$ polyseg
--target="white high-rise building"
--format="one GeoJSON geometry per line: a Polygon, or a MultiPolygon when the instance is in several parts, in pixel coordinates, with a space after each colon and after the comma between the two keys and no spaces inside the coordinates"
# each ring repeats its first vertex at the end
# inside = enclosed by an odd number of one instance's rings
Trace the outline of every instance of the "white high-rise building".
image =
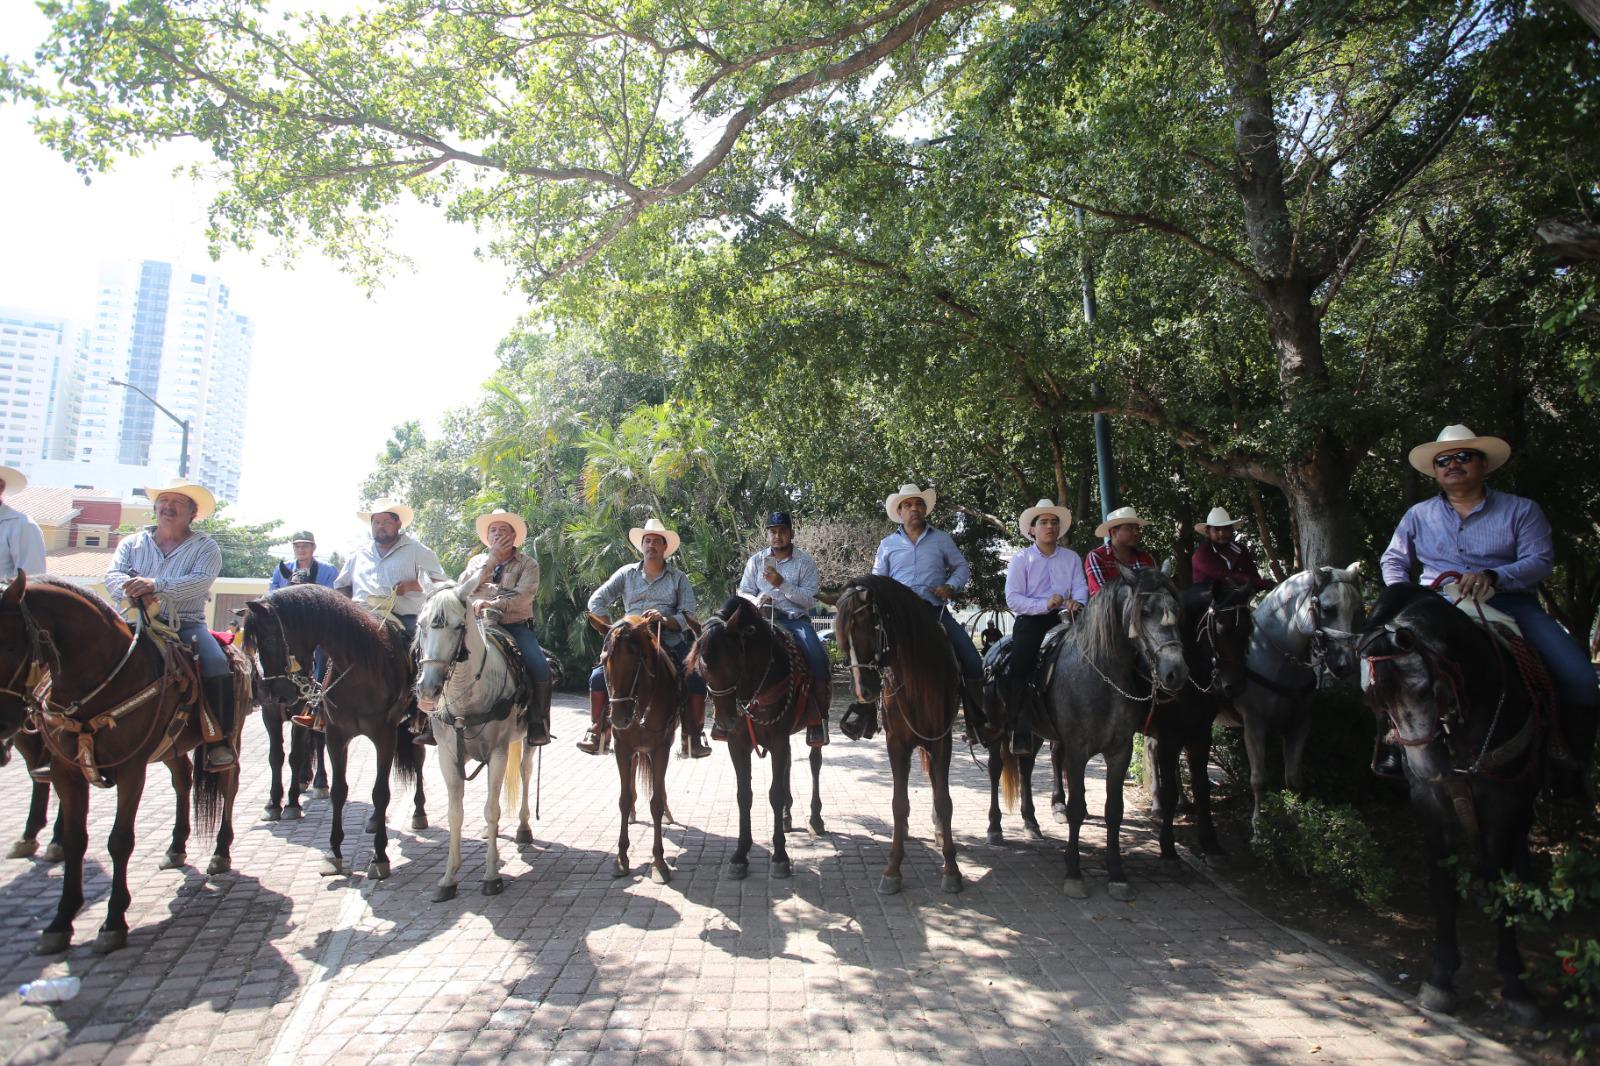
{"type": "Polygon", "coordinates": [[[16,308],[0,308],[0,463],[26,470],[38,461],[67,458],[74,452],[86,335],[65,318],[16,308]]]}
{"type": "Polygon", "coordinates": [[[182,429],[135,390],[111,384],[114,379],[139,388],[189,425],[188,474],[224,500],[236,500],[241,472],[242,438],[254,328],[249,319],[229,308],[229,290],[215,274],[184,270],[166,262],[146,261],[110,265],[102,273],[84,366],[84,377],[75,461],[86,464],[146,467],[177,473],[181,469],[182,429]]]}

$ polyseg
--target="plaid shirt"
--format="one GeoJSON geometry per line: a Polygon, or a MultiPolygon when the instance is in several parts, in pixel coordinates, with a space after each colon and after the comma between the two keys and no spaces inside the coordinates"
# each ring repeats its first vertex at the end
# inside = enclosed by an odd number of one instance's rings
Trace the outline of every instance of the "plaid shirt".
{"type": "MultiPolygon", "coordinates": [[[[1085,558],[1084,567],[1090,596],[1097,594],[1103,586],[1120,578],[1117,560],[1110,545],[1103,544],[1092,549],[1085,558]]],[[[1131,570],[1156,569],[1154,557],[1141,549],[1134,552],[1132,561],[1120,565],[1131,570]]]]}
{"type": "Polygon", "coordinates": [[[140,577],[152,580],[159,600],[161,616],[171,623],[205,623],[211,587],[220,573],[222,558],[219,546],[208,534],[195,532],[167,554],[156,545],[154,525],[120,541],[103,580],[109,597],[117,605],[124,597],[124,588],[129,580],[140,577]]]}

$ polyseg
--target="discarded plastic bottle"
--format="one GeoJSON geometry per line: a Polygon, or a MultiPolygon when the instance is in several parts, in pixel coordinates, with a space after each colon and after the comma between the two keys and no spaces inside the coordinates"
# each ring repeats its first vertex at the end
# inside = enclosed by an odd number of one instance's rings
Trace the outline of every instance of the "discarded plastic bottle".
{"type": "Polygon", "coordinates": [[[68,975],[59,977],[39,979],[22,985],[18,988],[18,993],[24,1003],[41,1004],[61,1002],[73,999],[81,989],[80,977],[68,975]]]}

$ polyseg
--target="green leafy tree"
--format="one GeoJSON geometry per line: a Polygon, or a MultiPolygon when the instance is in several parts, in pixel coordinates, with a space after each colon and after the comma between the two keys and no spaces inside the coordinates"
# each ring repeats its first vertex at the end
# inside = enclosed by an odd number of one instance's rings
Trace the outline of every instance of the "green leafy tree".
{"type": "Polygon", "coordinates": [[[272,546],[281,542],[282,520],[259,523],[245,523],[236,521],[224,514],[227,505],[219,505],[213,515],[194,524],[193,529],[210,535],[218,544],[222,555],[221,577],[240,578],[260,578],[269,576],[279,560],[270,550],[272,546]]]}

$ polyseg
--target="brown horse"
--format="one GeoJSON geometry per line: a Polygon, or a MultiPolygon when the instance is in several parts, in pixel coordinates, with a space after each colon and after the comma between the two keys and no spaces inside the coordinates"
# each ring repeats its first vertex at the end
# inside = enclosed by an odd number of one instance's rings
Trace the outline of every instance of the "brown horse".
{"type": "MultiPolygon", "coordinates": [[[[828,699],[827,689],[817,691],[796,641],[787,631],[770,623],[750,601],[735,595],[708,619],[686,662],[704,676],[719,724],[728,732],[727,746],[736,772],[740,825],[738,844],[729,866],[729,877],[737,881],[748,876],[748,854],[752,845],[751,814],[752,801],[751,754],[764,748],[772,754],[772,782],[768,793],[775,817],[770,876],[788,878],[793,873],[784,842],[792,799],[790,784],[791,735],[819,721],[828,699]]],[[[809,749],[813,786],[809,827],[814,836],[824,834],[820,795],[821,748],[809,749]]]]}
{"type": "Polygon", "coordinates": [[[376,881],[390,876],[386,826],[391,770],[404,782],[414,781],[413,829],[427,828],[422,777],[422,749],[413,743],[407,725],[413,715],[415,666],[405,633],[395,625],[385,624],[341,594],[319,585],[284,585],[261,599],[249,601],[242,631],[246,649],[255,657],[265,690],[285,708],[314,699],[320,702],[327,721],[327,751],[332,767],[330,846],[319,873],[336,877],[348,872],[342,852],[342,814],[349,790],[347,773],[348,745],[356,736],[367,736],[377,753],[377,774],[371,797],[373,813],[367,824],[375,843],[367,876],[376,881]],[[314,650],[320,646],[328,656],[327,675],[320,686],[310,677],[314,650]]]}
{"type": "MultiPolygon", "coordinates": [[[[62,891],[56,916],[40,937],[39,954],[59,953],[70,946],[74,918],[84,902],[82,877],[87,841],[88,792],[90,783],[117,789],[117,813],[107,846],[113,860],[113,883],[106,920],[94,944],[97,952],[113,951],[127,944],[127,866],[134,844],[134,826],[149,763],[166,762],[172,770],[180,809],[165,867],[182,864],[190,826],[185,798],[193,791],[194,814],[203,832],[216,828],[216,850],[206,872],[216,874],[231,868],[232,810],[238,782],[238,768],[212,774],[190,764],[187,753],[201,759],[205,740],[198,670],[189,654],[130,627],[104,600],[76,586],[48,578],[29,579],[20,572],[0,596],[0,677],[7,677],[0,708],[0,740],[13,736],[26,718],[49,752],[49,775],[58,797],[64,864],[62,891]]],[[[249,675],[243,656],[229,647],[238,708],[248,709],[249,675]]],[[[237,751],[246,713],[237,714],[231,741],[237,751]]]]}
{"type": "MultiPolygon", "coordinates": [[[[29,810],[21,836],[11,846],[6,857],[15,859],[30,858],[38,852],[38,835],[48,820],[48,811],[50,788],[48,781],[34,777],[32,786],[29,810]]],[[[37,769],[47,774],[49,764],[48,753],[38,733],[24,728],[15,733],[10,740],[0,745],[0,767],[8,763],[13,750],[20,756],[25,768],[30,774],[37,769]]],[[[51,839],[42,857],[45,863],[60,862],[64,854],[60,842],[60,824],[58,816],[51,839]]],[[[186,805],[187,797],[180,801],[186,805]]]]}
{"type": "Polygon", "coordinates": [[[654,833],[651,869],[652,881],[668,884],[672,875],[664,857],[662,827],[666,806],[665,776],[675,731],[679,722],[683,691],[677,668],[660,643],[658,628],[636,615],[627,615],[612,625],[589,613],[588,622],[604,636],[601,657],[610,711],[610,741],[615,754],[620,786],[619,803],[621,826],[612,876],[621,877],[631,872],[628,858],[629,824],[638,790],[649,797],[654,833]]]}
{"type": "Polygon", "coordinates": [[[852,579],[838,599],[835,633],[850,665],[857,699],[862,704],[882,704],[884,730],[894,778],[893,810],[894,826],[890,854],[878,890],[882,894],[898,893],[902,887],[901,865],[904,855],[909,811],[908,780],[911,752],[920,747],[933,792],[936,838],[944,857],[942,889],[959,893],[963,882],[955,860],[949,776],[953,729],[959,702],[960,678],[954,652],[934,610],[910,589],[889,577],[866,575],[852,579]]]}

